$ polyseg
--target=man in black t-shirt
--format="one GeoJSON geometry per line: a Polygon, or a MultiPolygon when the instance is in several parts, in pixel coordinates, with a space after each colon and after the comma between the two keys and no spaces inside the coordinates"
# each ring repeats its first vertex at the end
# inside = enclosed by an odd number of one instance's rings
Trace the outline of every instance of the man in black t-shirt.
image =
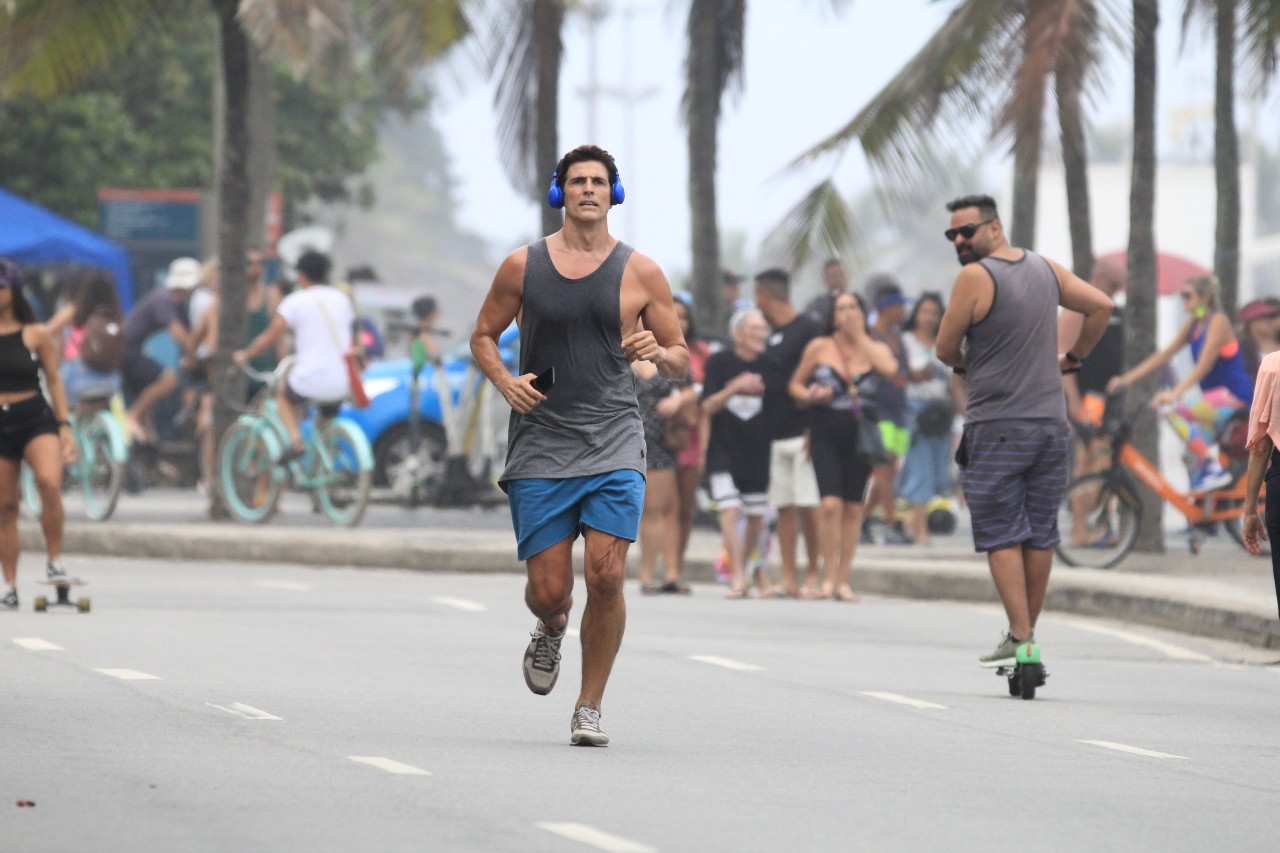
{"type": "Polygon", "coordinates": [[[788,384],[809,342],[823,333],[821,323],[811,316],[797,312],[790,302],[790,277],[783,269],[771,268],[755,277],[755,294],[757,306],[773,330],[763,357],[763,374],[765,383],[764,406],[766,417],[773,426],[770,456],[769,499],[778,513],[777,530],[782,566],[782,595],[798,597],[800,593],[796,559],[799,532],[803,529],[807,556],[806,586],[815,587],[818,581],[819,549],[817,534],[817,509],[819,498],[816,478],[807,447],[808,415],[791,400],[788,384]]]}
{"type": "MultiPolygon", "coordinates": [[[[702,395],[702,430],[704,465],[712,499],[716,502],[731,576],[730,597],[746,597],[748,586],[745,565],[753,543],[758,542],[768,506],[769,451],[772,433],[764,411],[765,382],[759,373],[770,330],[759,310],[736,311],[729,324],[733,347],[713,354],[706,363],[702,395]],[[739,535],[739,521],[746,514],[746,535],[739,535]]],[[[761,593],[769,589],[762,572],[755,577],[761,593]]]]}

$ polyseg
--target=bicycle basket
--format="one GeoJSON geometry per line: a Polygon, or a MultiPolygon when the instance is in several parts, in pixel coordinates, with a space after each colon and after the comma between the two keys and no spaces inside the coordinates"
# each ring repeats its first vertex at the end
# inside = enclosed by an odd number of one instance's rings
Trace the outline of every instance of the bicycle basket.
{"type": "Polygon", "coordinates": [[[1122,435],[1127,429],[1124,416],[1125,392],[1120,389],[1107,393],[1100,423],[1100,432],[1104,435],[1114,438],[1122,435]]]}
{"type": "Polygon", "coordinates": [[[1231,460],[1247,460],[1250,452],[1246,449],[1249,427],[1249,411],[1245,409],[1232,414],[1221,427],[1219,434],[1219,446],[1231,460]]]}

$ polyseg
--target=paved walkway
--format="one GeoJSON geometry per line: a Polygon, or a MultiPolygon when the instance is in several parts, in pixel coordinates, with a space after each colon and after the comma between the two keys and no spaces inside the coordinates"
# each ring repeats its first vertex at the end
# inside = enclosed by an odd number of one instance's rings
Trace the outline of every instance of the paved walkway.
{"type": "MultiPolygon", "coordinates": [[[[312,512],[306,495],[286,494],[280,515],[264,526],[209,521],[203,496],[190,491],[153,490],[137,496],[124,495],[114,517],[104,524],[87,520],[75,495],[67,496],[67,554],[398,568],[417,571],[521,572],[505,506],[468,510],[409,509],[389,503],[374,503],[357,529],[335,528],[312,512]]],[[[1182,539],[1170,534],[1168,554],[1131,554],[1118,570],[1103,571],[1057,567],[1051,582],[1047,608],[1114,619],[1280,649],[1280,625],[1269,560],[1252,558],[1223,535],[1209,540],[1198,558],[1189,554],[1182,539]]],[[[856,591],[896,597],[988,601],[997,600],[983,558],[971,550],[966,533],[937,538],[933,547],[862,546],[858,551],[852,582],[856,591]]],[[[714,531],[696,527],[689,550],[685,577],[695,581],[713,581],[720,540],[714,531]]],[[[21,524],[24,550],[38,552],[43,546],[37,523],[25,518],[21,524]]],[[[93,578],[93,566],[77,556],[69,560],[73,574],[93,578]]],[[[639,553],[633,546],[629,575],[636,576],[639,553]]]]}

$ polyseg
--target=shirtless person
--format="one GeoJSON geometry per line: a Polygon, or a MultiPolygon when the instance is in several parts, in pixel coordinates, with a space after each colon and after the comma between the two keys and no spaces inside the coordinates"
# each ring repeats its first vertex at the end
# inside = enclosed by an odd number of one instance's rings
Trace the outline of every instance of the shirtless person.
{"type": "Polygon", "coordinates": [[[566,212],[562,230],[511,253],[501,264],[477,319],[470,346],[479,366],[511,406],[508,460],[499,484],[507,491],[520,558],[527,566],[526,603],[538,619],[522,665],[529,690],[544,696],[554,687],[559,671],[560,647],[567,628],[574,580],[572,546],[580,531],[585,539],[584,573],[588,600],[581,619],[582,684],[571,722],[571,744],[606,746],[610,740],[600,727],[601,700],[625,627],[623,591],[626,551],[637,536],[644,495],[645,441],[629,362],[648,360],[667,378],[683,378],[690,358],[676,317],[669,283],[656,263],[610,235],[607,220],[610,208],[625,198],[613,157],[596,146],[580,146],[564,156],[553,175],[547,203],[566,212]],[[521,325],[520,375],[511,375],[503,365],[496,340],[514,319],[521,325]],[[553,388],[539,380],[539,376],[555,377],[553,388]]]}

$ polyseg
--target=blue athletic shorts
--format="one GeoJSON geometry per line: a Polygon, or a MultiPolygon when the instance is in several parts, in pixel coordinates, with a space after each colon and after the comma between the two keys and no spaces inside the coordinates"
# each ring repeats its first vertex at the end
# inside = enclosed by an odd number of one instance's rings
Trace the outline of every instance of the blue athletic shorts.
{"type": "Polygon", "coordinates": [[[644,502],[645,478],[639,471],[625,469],[601,474],[561,479],[526,479],[512,480],[505,483],[518,547],[518,560],[525,561],[570,536],[575,537],[586,527],[632,542],[636,540],[644,502]]]}

